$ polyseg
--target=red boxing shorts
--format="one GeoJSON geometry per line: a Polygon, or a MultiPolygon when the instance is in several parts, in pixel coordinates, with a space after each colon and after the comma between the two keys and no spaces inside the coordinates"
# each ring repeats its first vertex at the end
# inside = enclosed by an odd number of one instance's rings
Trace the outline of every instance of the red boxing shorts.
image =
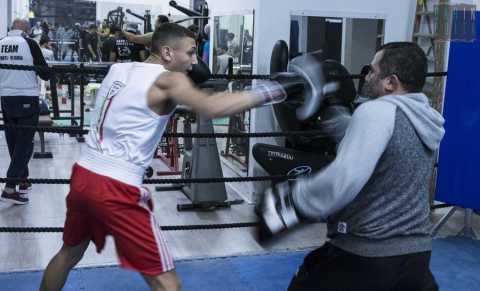
{"type": "Polygon", "coordinates": [[[63,236],[64,243],[68,246],[75,246],[86,240],[91,240],[95,243],[98,253],[102,250],[105,244],[106,235],[112,235],[122,267],[132,269],[149,276],[155,276],[174,269],[173,259],[169,252],[160,227],[153,214],[153,206],[150,194],[147,189],[132,186],[111,178],[97,174],[75,164],[72,171],[70,191],[66,199],[67,207],[67,214],[63,236]]]}

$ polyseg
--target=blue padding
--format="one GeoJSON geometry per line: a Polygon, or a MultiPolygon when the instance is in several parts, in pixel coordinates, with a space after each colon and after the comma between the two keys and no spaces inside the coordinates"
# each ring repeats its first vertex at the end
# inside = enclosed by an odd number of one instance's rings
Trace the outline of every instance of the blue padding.
{"type": "MultiPolygon", "coordinates": [[[[214,259],[208,259],[177,262],[177,271],[182,279],[183,291],[285,291],[291,279],[307,252],[303,251],[290,251],[254,256],[244,256],[214,259]]],[[[434,239],[431,267],[433,273],[442,291],[455,291],[480,290],[480,242],[462,238],[434,239]]],[[[115,267],[98,267],[96,268],[82,268],[72,271],[63,291],[94,291],[127,290],[132,291],[149,290],[146,284],[138,274],[115,267]]],[[[38,290],[40,283],[42,272],[17,272],[13,273],[0,274],[0,291],[27,291],[38,290]]]]}
{"type": "Polygon", "coordinates": [[[480,106],[480,13],[477,12],[477,18],[476,41],[472,43],[452,42],[450,48],[448,74],[444,106],[445,127],[446,133],[440,149],[436,199],[447,203],[469,208],[480,209],[480,106]]]}
{"type": "Polygon", "coordinates": [[[441,291],[452,291],[456,290],[461,291],[480,290],[480,242],[478,241],[460,237],[456,238],[439,239],[433,241],[433,251],[430,266],[441,291]]]}

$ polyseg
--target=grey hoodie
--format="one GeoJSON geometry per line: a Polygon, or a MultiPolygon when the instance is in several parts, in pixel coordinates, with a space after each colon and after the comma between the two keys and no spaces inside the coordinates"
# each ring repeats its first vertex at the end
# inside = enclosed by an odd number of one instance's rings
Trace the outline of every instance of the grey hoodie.
{"type": "Polygon", "coordinates": [[[428,99],[423,93],[414,93],[401,96],[395,95],[387,95],[377,100],[389,102],[397,106],[402,110],[413,125],[418,135],[424,144],[431,150],[437,150],[445,132],[443,127],[444,119],[440,113],[430,106],[428,99]]]}
{"type": "Polygon", "coordinates": [[[343,138],[339,146],[335,160],[325,169],[311,177],[297,180],[293,192],[293,197],[296,209],[305,217],[318,220],[322,220],[342,209],[354,199],[360,192],[372,175],[379,160],[389,143],[395,127],[395,118],[397,108],[403,111],[413,126],[424,145],[433,151],[438,149],[444,134],[444,119],[438,112],[429,105],[428,99],[422,92],[402,95],[389,95],[366,102],[357,108],[353,115],[343,138]]]}

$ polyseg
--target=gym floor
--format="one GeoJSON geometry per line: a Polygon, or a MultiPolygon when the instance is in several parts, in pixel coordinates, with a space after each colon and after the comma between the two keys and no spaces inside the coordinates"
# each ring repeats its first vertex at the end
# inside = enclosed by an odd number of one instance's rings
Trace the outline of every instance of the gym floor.
{"type": "MultiPolygon", "coordinates": [[[[325,241],[326,228],[324,224],[317,223],[307,225],[288,234],[273,245],[266,248],[261,246],[254,240],[252,228],[243,228],[219,230],[185,231],[166,231],[166,239],[171,251],[179,266],[179,271],[186,281],[201,279],[194,271],[190,272],[197,262],[203,262],[202,268],[215,265],[215,258],[229,257],[226,262],[236,263],[249,257],[252,265],[267,266],[265,270],[276,273],[276,269],[283,274],[282,284],[286,284],[303,256],[305,251],[320,245],[325,241]],[[286,260],[285,255],[291,264],[274,264],[275,258],[286,260]]],[[[61,233],[30,233],[26,234],[8,233],[0,233],[0,242],[0,286],[12,286],[13,290],[31,290],[32,286],[20,288],[28,275],[39,279],[30,284],[38,282],[42,272],[30,273],[12,273],[10,272],[43,270],[48,262],[62,244],[61,233]]],[[[0,202],[0,226],[63,227],[65,215],[65,197],[68,191],[68,185],[57,185],[35,184],[30,195],[30,203],[23,206],[13,206],[5,202],[0,202]]],[[[227,209],[221,209],[211,212],[177,212],[176,204],[186,198],[180,191],[162,192],[154,192],[154,188],[150,185],[155,202],[155,211],[161,225],[178,225],[244,222],[252,222],[256,220],[252,204],[246,203],[227,209]]],[[[480,242],[462,238],[462,243],[452,245],[446,240],[435,241],[432,263],[437,262],[438,274],[442,275],[442,283],[462,279],[457,275],[465,272],[480,273],[480,242]],[[446,274],[442,268],[447,266],[458,269],[446,274]],[[460,252],[456,256],[452,251],[460,252]],[[454,260],[460,260],[457,265],[454,260]]],[[[80,152],[81,144],[67,135],[48,133],[46,137],[47,150],[53,153],[54,159],[34,160],[30,161],[31,178],[69,178],[72,166],[80,152]]],[[[117,262],[113,241],[109,239],[103,252],[99,255],[90,246],[78,267],[116,266],[117,262]]],[[[462,229],[464,221],[463,211],[457,211],[440,230],[439,237],[456,235],[462,229]]],[[[0,169],[7,169],[9,162],[8,152],[3,134],[0,134],[0,169]]],[[[109,280],[113,285],[116,280],[114,274],[124,274],[116,268],[103,268],[101,272],[112,272],[97,280],[109,280]]],[[[432,215],[432,220],[437,222],[448,209],[437,209],[432,215]]],[[[229,199],[237,199],[243,197],[233,189],[227,185],[229,199]]],[[[473,225],[476,232],[480,235],[480,216],[474,214],[473,225]]],[[[480,290],[480,277],[476,275],[469,281],[476,290],[480,290]]],[[[235,290],[256,290],[249,287],[253,283],[245,284],[239,281],[235,290]]],[[[224,276],[225,269],[213,268],[209,276],[224,276]]],[[[231,166],[224,168],[224,176],[232,176],[231,166]]],[[[257,290],[278,290],[273,284],[257,290]]],[[[36,135],[34,148],[39,151],[39,141],[36,135]]],[[[89,274],[87,268],[81,271],[83,275],[89,274]]],[[[139,290],[145,287],[140,282],[139,290]]],[[[249,269],[244,267],[242,275],[249,269]]],[[[162,164],[153,165],[158,169],[162,164]]],[[[71,277],[73,281],[79,273],[71,277]]],[[[253,276],[251,280],[261,280],[253,276]]],[[[196,290],[214,290],[209,288],[196,290]]],[[[469,290],[459,288],[451,290],[469,290]]],[[[81,289],[84,290],[101,290],[97,289],[81,289]]],[[[80,290],[76,288],[66,290],[80,290]]]]}

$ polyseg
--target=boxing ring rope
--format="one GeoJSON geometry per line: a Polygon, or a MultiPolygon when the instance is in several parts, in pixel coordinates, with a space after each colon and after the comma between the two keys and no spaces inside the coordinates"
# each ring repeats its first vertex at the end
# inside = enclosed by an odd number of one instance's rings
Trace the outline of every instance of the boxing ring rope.
{"type": "MultiPolygon", "coordinates": [[[[79,63],[80,67],[75,66],[74,64],[62,67],[54,67],[56,68],[41,66],[32,66],[20,65],[4,64],[0,64],[0,69],[17,70],[37,71],[42,70],[48,70],[57,73],[97,74],[105,74],[108,72],[109,66],[95,67],[97,65],[104,65],[101,63],[93,64],[83,63],[79,63]]],[[[228,74],[224,75],[219,74],[210,76],[209,80],[216,80],[220,79],[227,80],[245,80],[266,79],[270,79],[272,75],[232,75],[228,74]]],[[[365,77],[365,74],[351,74],[347,75],[330,75],[334,79],[361,79],[365,77]]],[[[424,76],[429,77],[446,77],[448,74],[448,72],[429,72],[424,76]]]]}
{"type": "MultiPolygon", "coordinates": [[[[181,138],[253,138],[276,137],[299,136],[313,136],[324,135],[319,131],[287,131],[283,132],[265,132],[243,133],[165,133],[164,137],[181,138]]],[[[296,176],[280,175],[272,175],[270,176],[242,177],[224,177],[177,179],[147,179],[142,182],[145,184],[176,184],[199,183],[232,183],[266,181],[278,181],[297,178],[296,176]]],[[[77,74],[81,75],[81,85],[83,85],[83,75],[88,74],[104,75],[108,72],[109,66],[96,67],[93,65],[80,63],[80,66],[74,65],[70,65],[59,67],[30,66],[20,65],[0,64],[0,69],[36,71],[49,71],[54,73],[77,74]]],[[[243,222],[239,223],[217,224],[175,225],[161,226],[161,229],[166,231],[197,230],[205,230],[220,229],[254,227],[258,226],[258,222],[243,222]]],[[[57,133],[66,133],[80,135],[87,134],[89,130],[83,129],[83,119],[81,126],[63,127],[14,126],[16,128],[33,128],[38,131],[57,133]]],[[[0,233],[31,233],[35,232],[46,233],[63,232],[63,227],[0,227],[0,233]]],[[[4,183],[8,181],[25,181],[35,184],[69,184],[71,179],[48,179],[40,178],[32,179],[10,178],[0,178],[0,183],[4,183]]],[[[272,75],[233,75],[211,75],[209,80],[241,80],[270,79],[272,75]]],[[[332,78],[337,79],[361,79],[365,77],[365,74],[350,75],[333,75],[332,78]]],[[[447,72],[432,72],[425,75],[428,77],[443,77],[447,76],[447,72]]],[[[0,130],[3,130],[8,126],[4,125],[0,125],[0,130]]]]}
{"type": "MultiPolygon", "coordinates": [[[[273,132],[264,132],[242,133],[166,133],[162,136],[168,137],[187,138],[254,138],[277,137],[302,136],[306,137],[323,135],[322,131],[314,130],[309,131],[295,131],[273,132]]],[[[33,126],[11,125],[0,125],[0,130],[4,130],[5,128],[10,127],[24,129],[34,129],[40,131],[54,133],[84,134],[88,134],[89,130],[87,129],[82,129],[78,127],[49,127],[33,126]]]]}
{"type": "MultiPolygon", "coordinates": [[[[201,230],[212,230],[221,229],[244,228],[256,227],[260,224],[257,222],[243,222],[241,223],[215,224],[206,224],[184,225],[166,225],[160,226],[163,231],[178,231],[201,230]]],[[[63,227],[0,227],[0,233],[50,233],[63,232],[63,227]]]]}
{"type": "MultiPolygon", "coordinates": [[[[198,183],[202,183],[206,184],[211,183],[232,183],[247,182],[270,181],[275,181],[289,179],[295,179],[296,176],[288,175],[272,175],[268,176],[242,177],[222,177],[200,178],[193,178],[185,179],[187,178],[164,179],[146,179],[142,182],[145,184],[177,184],[198,183]]],[[[14,182],[29,182],[33,184],[69,184],[71,179],[57,179],[35,178],[31,179],[17,178],[0,178],[0,183],[4,183],[9,181],[14,182]]]]}

